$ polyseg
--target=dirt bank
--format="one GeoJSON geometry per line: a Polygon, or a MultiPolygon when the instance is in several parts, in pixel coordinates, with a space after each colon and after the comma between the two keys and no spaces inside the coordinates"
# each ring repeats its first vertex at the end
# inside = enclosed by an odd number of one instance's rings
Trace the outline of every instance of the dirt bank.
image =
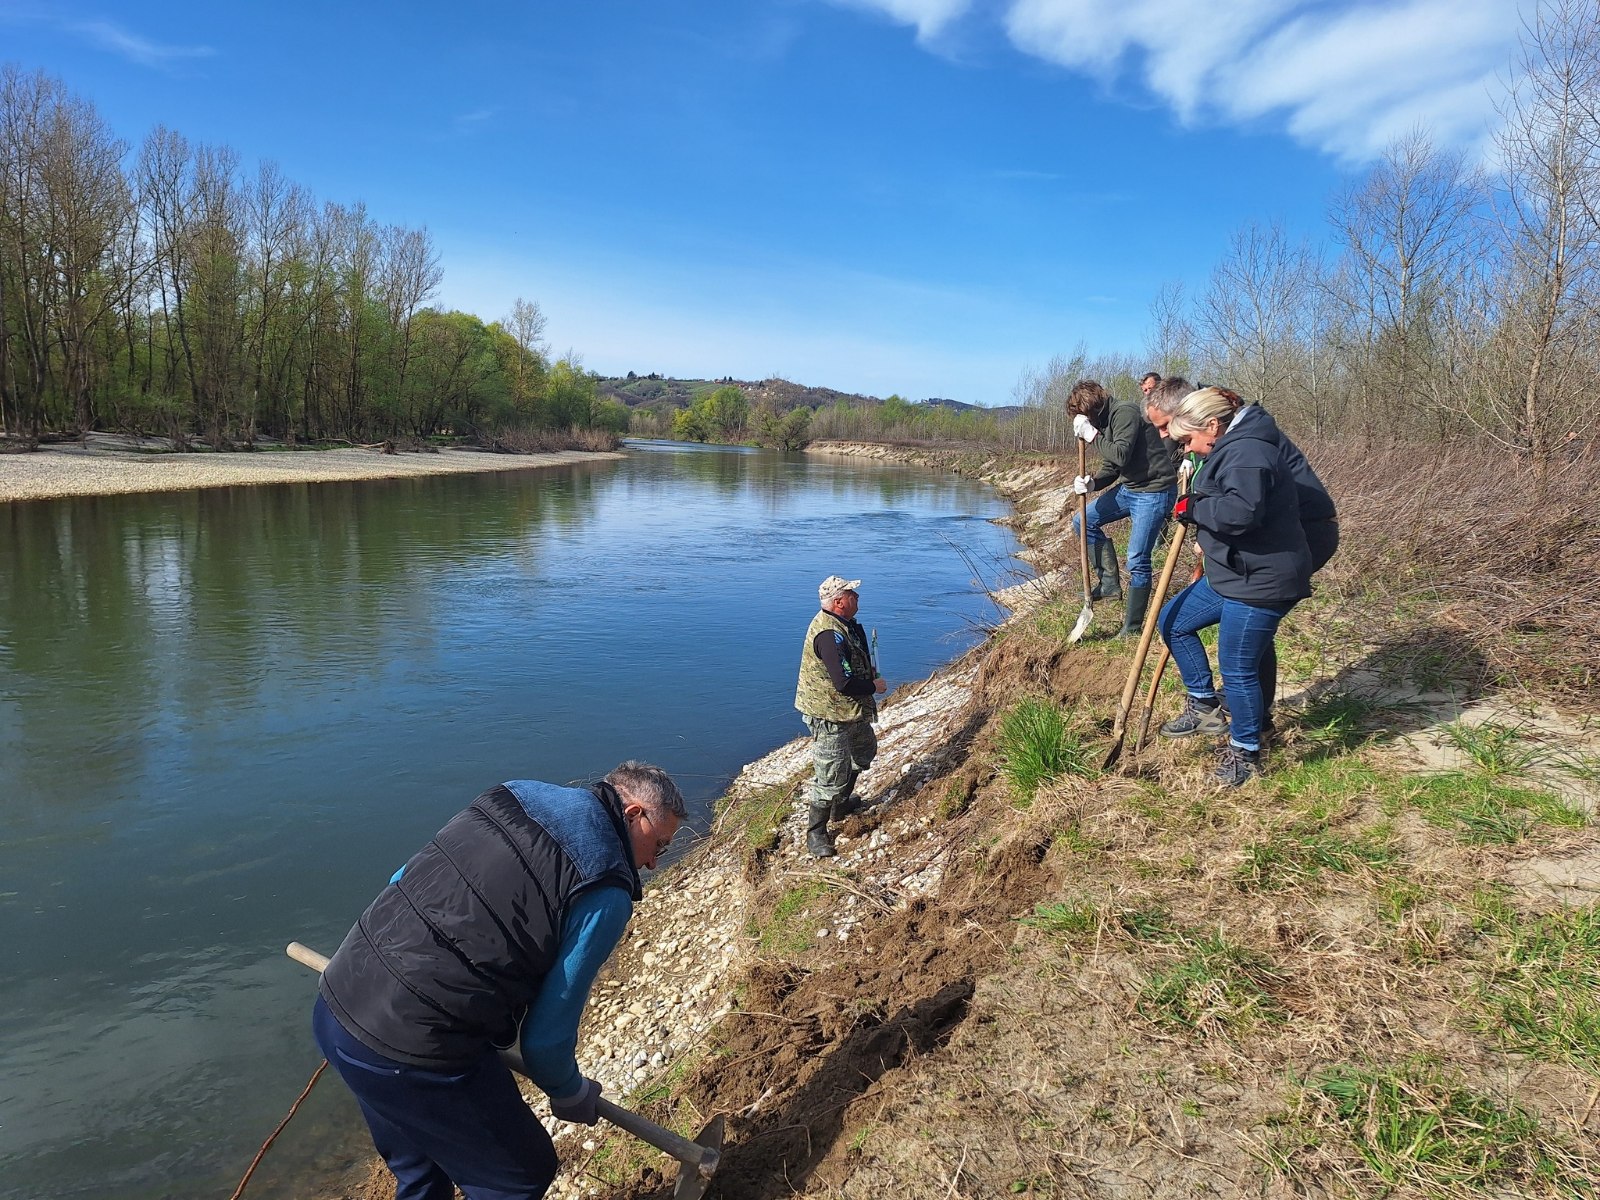
{"type": "Polygon", "coordinates": [[[450,448],[433,453],[386,453],[371,449],[296,450],[274,449],[251,453],[171,452],[160,439],[132,439],[118,435],[91,434],[82,442],[46,445],[33,452],[0,454],[0,502],[125,493],[168,491],[247,485],[361,480],[482,471],[524,470],[621,456],[617,454],[573,451],[524,455],[499,454],[450,448]]]}

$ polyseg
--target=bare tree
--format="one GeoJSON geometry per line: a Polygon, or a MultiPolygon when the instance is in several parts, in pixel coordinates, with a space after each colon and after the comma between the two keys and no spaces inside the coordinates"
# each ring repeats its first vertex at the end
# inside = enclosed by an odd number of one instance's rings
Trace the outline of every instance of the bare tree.
{"type": "Polygon", "coordinates": [[[1529,455],[1541,477],[1561,443],[1586,431],[1600,413],[1594,346],[1600,319],[1600,190],[1600,7],[1595,0],[1545,0],[1525,22],[1520,73],[1500,110],[1505,122],[1497,138],[1502,175],[1495,193],[1496,271],[1490,277],[1491,292],[1476,305],[1480,318],[1494,330],[1466,415],[1497,443],[1529,455]]]}
{"type": "Polygon", "coordinates": [[[542,367],[547,351],[544,337],[548,321],[537,302],[528,301],[519,296],[514,300],[510,314],[504,320],[503,324],[516,343],[519,351],[514,369],[514,386],[518,403],[526,402],[529,392],[530,366],[542,367]]]}
{"type": "Polygon", "coordinates": [[[1293,377],[1298,346],[1307,318],[1306,308],[1322,273],[1319,260],[1304,243],[1292,243],[1280,225],[1251,222],[1232,236],[1226,257],[1215,267],[1207,287],[1197,305],[1197,330],[1205,341],[1206,366],[1249,398],[1269,402],[1287,389],[1293,377]]]}
{"type": "Polygon", "coordinates": [[[1432,377],[1442,368],[1440,315],[1466,255],[1472,252],[1473,215],[1483,196],[1482,180],[1461,153],[1439,151],[1424,131],[1417,130],[1393,142],[1369,174],[1337,197],[1329,213],[1335,236],[1344,249],[1342,266],[1332,277],[1331,295],[1342,309],[1340,327],[1347,339],[1342,348],[1358,404],[1369,424],[1440,433],[1435,417],[1439,409],[1432,377]]]}
{"type": "Polygon", "coordinates": [[[1189,313],[1189,305],[1183,284],[1173,280],[1162,286],[1151,306],[1151,326],[1147,339],[1147,352],[1151,368],[1163,375],[1191,376],[1194,370],[1196,333],[1189,313]]]}

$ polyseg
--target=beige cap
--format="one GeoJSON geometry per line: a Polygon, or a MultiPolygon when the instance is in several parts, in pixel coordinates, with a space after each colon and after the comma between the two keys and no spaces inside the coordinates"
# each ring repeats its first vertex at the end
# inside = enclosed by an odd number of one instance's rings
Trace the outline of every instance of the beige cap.
{"type": "Polygon", "coordinates": [[[818,590],[820,604],[826,605],[844,592],[858,590],[861,584],[861,580],[849,580],[837,575],[831,575],[820,584],[818,590]]]}

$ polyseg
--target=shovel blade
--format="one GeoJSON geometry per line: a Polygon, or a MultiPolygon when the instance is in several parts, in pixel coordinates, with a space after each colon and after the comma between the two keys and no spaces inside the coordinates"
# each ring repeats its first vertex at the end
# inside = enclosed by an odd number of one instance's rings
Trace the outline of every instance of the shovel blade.
{"type": "Polygon", "coordinates": [[[724,1115],[718,1114],[696,1135],[695,1142],[709,1151],[699,1164],[682,1163],[673,1194],[673,1200],[700,1200],[705,1195],[714,1174],[720,1164],[720,1155],[724,1137],[724,1115]]]}
{"type": "Polygon", "coordinates": [[[1067,639],[1067,644],[1074,644],[1082,638],[1092,620],[1093,612],[1091,605],[1086,603],[1080,612],[1076,622],[1067,639]]]}

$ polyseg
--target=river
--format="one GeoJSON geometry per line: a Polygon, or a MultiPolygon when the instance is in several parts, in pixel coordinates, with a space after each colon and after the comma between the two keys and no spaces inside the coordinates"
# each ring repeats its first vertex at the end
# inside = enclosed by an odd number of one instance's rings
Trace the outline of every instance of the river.
{"type": "MultiPolygon", "coordinates": [[[[319,1060],[306,1028],[313,979],[281,954],[292,938],[330,951],[392,871],[478,791],[508,777],[587,782],[626,757],[658,762],[677,777],[702,831],[711,803],[742,764],[803,732],[791,705],[800,635],[816,606],[815,584],[831,572],[864,579],[860,620],[876,630],[890,686],[921,677],[968,648],[997,614],[982,588],[1014,582],[1019,571],[1001,500],[983,485],[922,469],[736,449],[640,442],[625,459],[530,471],[367,482],[250,487],[0,505],[0,1031],[0,1197],[225,1197],[319,1060]]],[[[273,1155],[273,1177],[290,1177],[350,1146],[350,1119],[329,1103],[273,1155]]],[[[253,1200],[280,1193],[270,1181],[245,1194],[253,1200]]]]}

